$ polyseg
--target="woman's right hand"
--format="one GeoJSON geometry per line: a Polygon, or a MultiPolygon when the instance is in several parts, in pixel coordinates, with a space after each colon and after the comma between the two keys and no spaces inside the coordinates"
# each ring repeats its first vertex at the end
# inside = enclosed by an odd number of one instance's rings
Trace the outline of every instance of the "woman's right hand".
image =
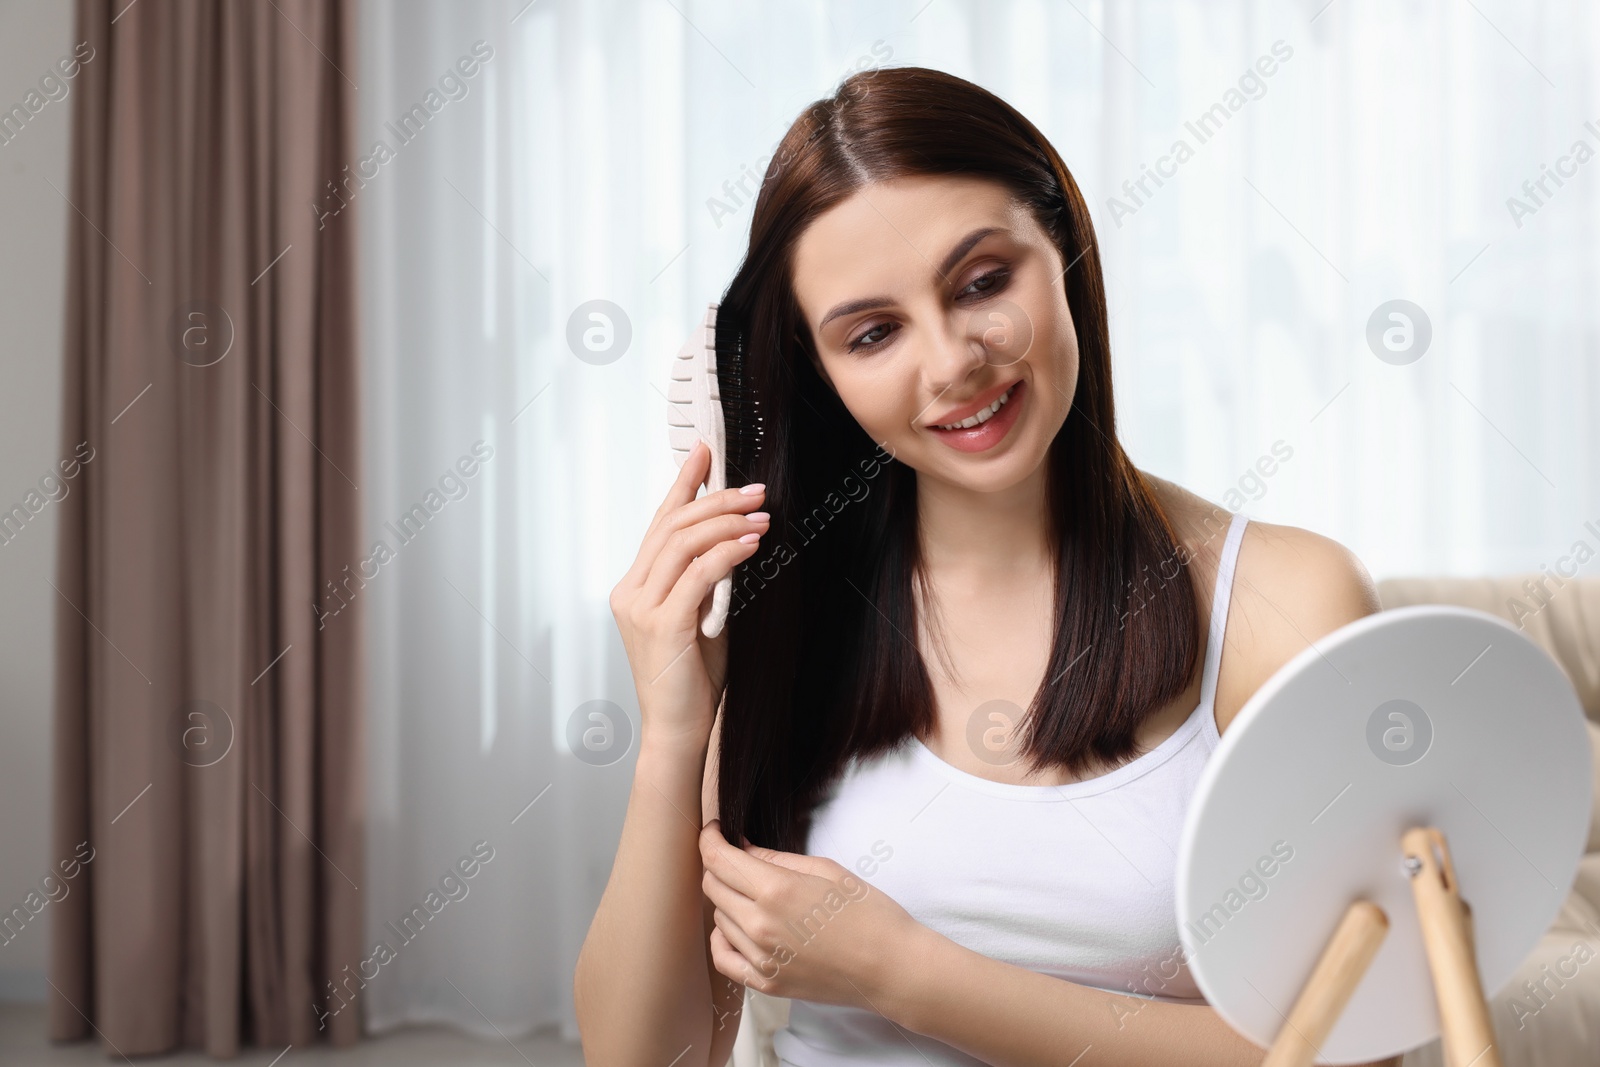
{"type": "Polygon", "coordinates": [[[642,716],[641,744],[651,737],[669,745],[707,745],[726,676],[728,626],[715,638],[707,638],[700,632],[700,606],[720,579],[758,550],[759,536],[770,528],[769,516],[756,510],[764,499],[764,487],[751,494],[734,487],[695,498],[710,470],[710,449],[698,441],[653,519],[632,566],[612,590],[609,600],[632,670],[642,716]]]}

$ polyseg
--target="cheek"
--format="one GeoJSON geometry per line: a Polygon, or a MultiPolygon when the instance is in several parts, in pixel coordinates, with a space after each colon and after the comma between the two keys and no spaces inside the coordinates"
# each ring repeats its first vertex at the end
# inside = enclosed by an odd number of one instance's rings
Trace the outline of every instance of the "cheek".
{"type": "Polygon", "coordinates": [[[1072,385],[1077,379],[1080,363],[1080,354],[1075,327],[1063,296],[1059,305],[1054,341],[1054,356],[1052,363],[1060,385],[1070,393],[1072,385]]]}
{"type": "Polygon", "coordinates": [[[1048,435],[1051,424],[1058,429],[1070,413],[1078,387],[1081,363],[1074,330],[1070,320],[1063,314],[1059,326],[1050,337],[1048,355],[1037,351],[1032,361],[1036,384],[1041,387],[1033,398],[1042,413],[1049,413],[1039,425],[1048,435]]]}
{"type": "Polygon", "coordinates": [[[861,365],[834,373],[833,380],[841,400],[860,426],[875,440],[897,437],[911,431],[916,414],[915,401],[917,394],[914,381],[903,380],[896,370],[896,361],[886,359],[876,366],[861,365]]]}
{"type": "Polygon", "coordinates": [[[1060,370],[1060,387],[1070,395],[1077,381],[1081,365],[1079,352],[1074,337],[1069,334],[1064,342],[1062,354],[1057,364],[1060,370]]]}
{"type": "Polygon", "coordinates": [[[1075,344],[1069,339],[1056,363],[1054,372],[1055,380],[1053,389],[1055,393],[1060,416],[1064,420],[1073,404],[1078,385],[1081,364],[1075,344]]]}

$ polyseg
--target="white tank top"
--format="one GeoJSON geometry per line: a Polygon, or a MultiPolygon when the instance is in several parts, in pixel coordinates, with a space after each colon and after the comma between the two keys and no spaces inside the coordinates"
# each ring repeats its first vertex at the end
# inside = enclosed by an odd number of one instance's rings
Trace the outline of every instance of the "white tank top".
{"type": "MultiPolygon", "coordinates": [[[[831,858],[895,901],[921,924],[987,957],[1100,989],[1179,1003],[1205,1003],[1187,968],[1177,930],[1174,897],[1176,853],[1187,807],[1205,763],[1219,742],[1213,706],[1236,558],[1247,518],[1234,514],[1221,554],[1209,625],[1199,704],[1175,732],[1152,749],[1100,776],[1058,786],[1001,783],[967,773],[942,760],[914,737],[865,764],[853,757],[814,813],[806,852],[831,858]]],[[[904,1029],[869,1011],[795,999],[785,1028],[774,1033],[774,1048],[783,1067],[856,1067],[867,1064],[912,1067],[982,1067],[982,1061],[940,1041],[904,1029]]],[[[1113,1014],[1132,1015],[1127,1001],[1116,1001],[1113,1014]]]]}

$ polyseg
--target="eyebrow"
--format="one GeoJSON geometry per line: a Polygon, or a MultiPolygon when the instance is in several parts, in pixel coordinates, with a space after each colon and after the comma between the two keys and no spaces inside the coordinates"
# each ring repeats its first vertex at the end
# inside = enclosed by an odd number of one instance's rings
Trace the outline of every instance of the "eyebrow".
{"type": "MultiPolygon", "coordinates": [[[[1009,233],[1004,228],[991,226],[973,230],[964,237],[952,248],[938,268],[938,274],[945,276],[978,242],[995,233],[1009,233]]],[[[886,297],[879,296],[841,303],[828,312],[822,319],[817,329],[819,334],[833,319],[863,311],[870,310],[892,305],[893,301],[886,297]]]]}

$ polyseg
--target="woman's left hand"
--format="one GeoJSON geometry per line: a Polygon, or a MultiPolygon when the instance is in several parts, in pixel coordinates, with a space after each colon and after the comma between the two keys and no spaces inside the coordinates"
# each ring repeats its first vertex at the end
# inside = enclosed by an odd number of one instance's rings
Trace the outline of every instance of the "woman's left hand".
{"type": "Polygon", "coordinates": [[[722,836],[719,821],[714,820],[701,831],[700,846],[704,869],[703,891],[716,908],[710,944],[715,969],[731,980],[771,996],[858,1007],[882,1015],[893,976],[905,965],[919,925],[900,905],[833,860],[748,845],[739,849],[722,836]]]}

